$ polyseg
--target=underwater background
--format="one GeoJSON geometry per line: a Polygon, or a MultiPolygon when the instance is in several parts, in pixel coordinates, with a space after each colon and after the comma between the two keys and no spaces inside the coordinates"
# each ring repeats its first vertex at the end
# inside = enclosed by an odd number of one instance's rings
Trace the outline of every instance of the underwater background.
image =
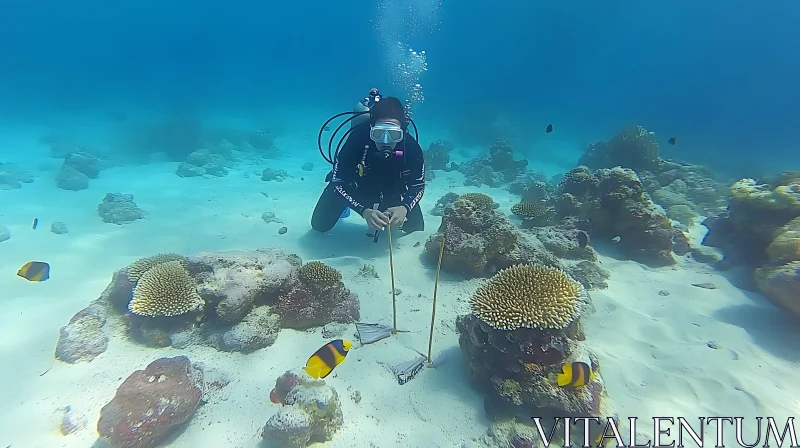
{"type": "MultiPolygon", "coordinates": [[[[325,447],[528,448],[542,445],[529,418],[586,415],[626,418],[742,416],[748,442],[763,433],[755,418],[774,417],[779,425],[800,412],[800,387],[795,380],[800,354],[800,112],[799,3],[732,0],[651,2],[377,0],[273,2],[46,1],[0,2],[0,361],[0,447],[150,448],[154,446],[300,448],[316,441],[325,447]],[[326,142],[344,117],[323,127],[330,116],[351,110],[373,88],[404,101],[417,127],[425,162],[425,194],[419,204],[425,229],[404,235],[398,230],[373,235],[357,212],[342,216],[328,233],[312,230],[311,217],[330,171],[326,142]]],[[[652,424],[634,430],[640,443],[653,438],[652,424]]],[[[716,428],[707,425],[703,431],[709,444],[716,428]]]]}
{"type": "Polygon", "coordinates": [[[427,129],[446,126],[465,139],[464,130],[501,115],[512,123],[535,157],[538,135],[530,136],[529,126],[537,129],[553,121],[565,141],[577,147],[599,139],[624,123],[635,121],[654,131],[679,137],[683,143],[670,151],[693,162],[714,163],[731,171],[775,169],[798,148],[800,91],[791,82],[800,76],[800,61],[791,57],[799,39],[800,6],[790,1],[762,4],[740,0],[708,3],[681,1],[654,4],[630,1],[608,3],[566,2],[438,2],[431,0],[401,2],[351,1],[345,5],[329,2],[232,3],[209,1],[194,3],[147,1],[117,4],[97,0],[80,2],[6,2],[0,15],[0,112],[6,121],[39,121],[49,117],[78,116],[109,108],[164,111],[176,109],[211,116],[241,116],[249,112],[268,115],[279,123],[272,133],[296,126],[300,117],[322,119],[329,112],[347,107],[373,85],[388,90],[407,90],[408,85],[394,85],[391,64],[398,63],[395,42],[427,53],[429,70],[420,76],[426,100],[417,113],[427,129]],[[752,158],[755,152],[771,156],[752,158]]]}

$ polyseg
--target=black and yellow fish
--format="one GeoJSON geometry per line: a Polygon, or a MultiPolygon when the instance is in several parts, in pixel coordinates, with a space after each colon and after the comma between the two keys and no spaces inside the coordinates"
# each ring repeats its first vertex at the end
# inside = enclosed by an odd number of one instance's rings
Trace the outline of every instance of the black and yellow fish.
{"type": "Polygon", "coordinates": [[[668,143],[671,145],[675,145],[677,143],[677,139],[674,137],[672,137],[668,139],[668,143]]]}
{"type": "Polygon", "coordinates": [[[330,342],[316,351],[308,360],[304,369],[307,374],[313,378],[318,379],[323,379],[329,375],[333,369],[344,361],[353,343],[346,340],[337,339],[330,342]]]}
{"type": "Polygon", "coordinates": [[[548,124],[545,131],[546,133],[550,133],[553,132],[553,126],[552,124],[548,124]]]}
{"type": "Polygon", "coordinates": [[[41,282],[49,279],[50,266],[47,262],[32,261],[27,263],[26,263],[21,267],[17,273],[18,276],[22,277],[31,282],[41,282]]]}
{"type": "Polygon", "coordinates": [[[573,362],[569,364],[565,364],[562,368],[562,373],[557,375],[557,382],[559,387],[572,386],[577,387],[585,385],[597,377],[589,365],[583,362],[573,362]]]}

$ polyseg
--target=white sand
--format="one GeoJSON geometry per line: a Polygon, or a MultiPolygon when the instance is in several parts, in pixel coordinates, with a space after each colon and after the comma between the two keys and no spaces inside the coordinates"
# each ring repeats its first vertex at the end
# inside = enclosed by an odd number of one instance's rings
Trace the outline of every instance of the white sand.
{"type": "MultiPolygon", "coordinates": [[[[360,296],[362,321],[392,321],[387,243],[372,244],[358,215],[352,215],[327,235],[308,234],[310,215],[329,167],[317,155],[315,142],[306,136],[300,141],[279,141],[279,146],[301,148],[296,158],[271,161],[215,179],[179,178],[174,174],[177,163],[105,170],[85,191],[73,192],[56,189],[48,173],[20,190],[0,191],[0,223],[9,226],[13,238],[0,244],[0,298],[4,307],[0,317],[0,378],[3,406],[0,410],[0,447],[87,447],[95,443],[98,414],[125,377],[159,357],[184,354],[227,376],[231,382],[196,413],[183,432],[172,439],[170,447],[257,447],[261,427],[278,408],[268,398],[276,378],[286,370],[302,366],[309,355],[325,342],[318,331],[306,333],[284,329],[273,346],[248,355],[224,353],[205,347],[154,349],[131,343],[122,334],[113,337],[107,351],[90,363],[66,364],[53,358],[59,328],[103,291],[113,271],[141,257],[163,252],[193,252],[279,247],[301,256],[304,261],[320,259],[341,270],[347,286],[360,296]],[[106,192],[132,193],[138,206],[150,213],[147,219],[121,226],[103,223],[95,210],[106,192]],[[14,275],[23,262],[44,259],[52,265],[50,281],[31,284],[14,275]],[[89,416],[88,428],[66,437],[58,433],[62,410],[67,404],[89,416]],[[267,166],[287,168],[294,177],[283,182],[262,182],[256,173],[267,166]],[[359,267],[372,260],[381,278],[367,280],[357,275],[359,267]],[[65,221],[70,233],[59,236],[48,231],[51,221],[65,221]],[[264,211],[274,211],[283,224],[266,224],[259,218],[264,211]],[[315,162],[314,173],[299,170],[308,161],[315,162]],[[39,217],[39,230],[30,230],[32,218],[39,217]],[[283,236],[276,232],[284,224],[290,231],[283,236]]],[[[798,414],[797,333],[780,312],[760,296],[737,289],[706,266],[684,259],[677,268],[653,269],[603,256],[601,264],[613,274],[607,290],[591,292],[597,311],[586,320],[588,343],[599,356],[603,375],[619,416],[783,416],[798,414]],[[711,281],[719,287],[711,291],[689,285],[711,281]],[[709,340],[721,345],[717,351],[706,346],[709,340]],[[658,290],[669,290],[670,296],[658,296],[658,290]]],[[[460,174],[437,172],[422,204],[427,230],[398,240],[394,249],[399,327],[410,332],[354,351],[326,382],[339,391],[346,423],[327,447],[478,447],[488,425],[481,397],[469,387],[455,332],[454,317],[466,312],[466,300],[480,281],[463,281],[443,273],[440,286],[434,354],[447,353],[447,361],[441,368],[424,370],[405,386],[398,386],[386,366],[426,352],[434,272],[420,263],[421,248],[412,246],[437,230],[440,219],[428,213],[438,198],[448,191],[469,192],[460,174]],[[363,399],[357,405],[349,396],[358,389],[363,399]]],[[[505,191],[485,188],[507,213],[516,198],[505,191]]]]}

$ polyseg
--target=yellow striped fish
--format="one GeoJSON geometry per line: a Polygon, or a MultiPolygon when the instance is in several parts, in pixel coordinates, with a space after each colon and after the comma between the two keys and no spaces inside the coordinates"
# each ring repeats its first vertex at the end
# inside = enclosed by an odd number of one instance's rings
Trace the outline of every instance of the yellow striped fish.
{"type": "Polygon", "coordinates": [[[18,270],[17,275],[31,282],[41,282],[49,279],[50,266],[47,262],[32,261],[27,263],[26,263],[18,270]]]}
{"type": "Polygon", "coordinates": [[[589,365],[583,362],[573,362],[569,364],[565,364],[562,368],[562,373],[557,375],[557,382],[559,387],[572,386],[577,387],[585,385],[597,377],[589,365]]]}
{"type": "Polygon", "coordinates": [[[318,379],[323,379],[329,375],[333,369],[344,361],[352,345],[352,342],[339,339],[330,342],[319,349],[309,358],[304,369],[307,374],[313,378],[318,379]]]}

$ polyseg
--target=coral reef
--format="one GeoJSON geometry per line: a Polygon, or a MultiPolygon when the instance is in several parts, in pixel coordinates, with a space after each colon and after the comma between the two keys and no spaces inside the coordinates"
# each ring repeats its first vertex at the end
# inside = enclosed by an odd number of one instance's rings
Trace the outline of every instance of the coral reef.
{"type": "Polygon", "coordinates": [[[199,149],[189,154],[186,160],[180,164],[177,169],[176,174],[181,177],[194,177],[198,176],[219,177],[223,177],[229,173],[226,167],[230,162],[224,156],[215,150],[207,149],[199,149]]]}
{"type": "Polygon", "coordinates": [[[4,163],[0,162],[0,190],[4,190],[17,189],[21,188],[23,183],[32,183],[34,178],[21,168],[11,163],[4,163]]]}
{"type": "Polygon", "coordinates": [[[56,176],[56,184],[58,188],[75,191],[82,190],[88,188],[89,180],[97,178],[102,168],[103,164],[100,158],[90,152],[81,150],[67,153],[64,157],[64,161],[56,176]]]}
{"type": "Polygon", "coordinates": [[[585,152],[578,163],[592,170],[619,167],[632,169],[638,175],[645,191],[651,195],[653,201],[665,209],[679,205],[687,206],[699,214],[706,215],[717,212],[725,206],[725,198],[719,193],[724,184],[718,180],[716,174],[706,167],[659,158],[659,148],[653,133],[636,124],[623,129],[608,141],[588,145],[585,152]]]}
{"type": "Polygon", "coordinates": [[[725,259],[734,264],[758,266],[771,261],[767,249],[775,238],[774,232],[800,215],[800,175],[793,177],[791,171],[780,175],[773,179],[760,183],[753,179],[743,179],[731,185],[729,203],[726,211],[716,216],[708,218],[702,222],[709,230],[703,241],[703,245],[721,248],[725,254],[725,259]]]}
{"type": "MultiPolygon", "coordinates": [[[[208,345],[224,351],[251,352],[273,344],[281,327],[308,328],[335,322],[350,323],[359,318],[359,299],[344,286],[338,271],[319,262],[312,262],[304,265],[298,256],[273,249],[248,251],[208,252],[187,256],[171,253],[160,254],[140,259],[114,273],[112,280],[100,297],[73,319],[86,315],[115,321],[113,328],[125,329],[133,340],[150,346],[183,348],[195,344],[208,345]]],[[[62,332],[63,346],[78,354],[63,355],[73,358],[94,350],[92,334],[98,339],[104,333],[87,332],[85,337],[73,330],[76,326],[70,323],[69,337],[62,332]]],[[[81,321],[81,329],[90,327],[90,321],[81,321]]]]}
{"type": "Polygon", "coordinates": [[[431,212],[435,216],[442,216],[444,212],[445,208],[457,200],[460,196],[459,194],[450,192],[442,196],[437,202],[431,212]]]}
{"type": "Polygon", "coordinates": [[[617,167],[610,169],[599,169],[593,175],[586,166],[580,166],[568,172],[562,180],[553,199],[554,208],[561,219],[571,217],[588,220],[591,224],[590,234],[593,239],[611,240],[619,235],[620,239],[618,245],[621,251],[632,259],[653,266],[663,266],[676,263],[673,257],[673,239],[683,234],[678,230],[673,228],[669,220],[645,194],[641,181],[633,170],[617,167]]]}
{"type": "Polygon", "coordinates": [[[264,440],[277,448],[304,448],[309,444],[329,441],[344,423],[338,393],[323,380],[313,380],[303,373],[288,371],[276,380],[276,387],[270,395],[273,402],[280,403],[283,407],[268,420],[262,430],[261,436],[264,440]]]}
{"type": "Polygon", "coordinates": [[[275,341],[280,330],[280,318],[275,314],[273,314],[269,306],[264,305],[254,308],[246,315],[242,321],[236,324],[229,330],[223,333],[218,343],[219,347],[225,351],[238,351],[244,353],[249,353],[262,348],[272,345],[275,341]]]}
{"type": "Polygon", "coordinates": [[[68,363],[89,362],[104,352],[107,348],[109,339],[106,328],[106,318],[103,308],[97,305],[90,305],[74,315],[67,325],[60,329],[60,336],[55,351],[55,357],[68,363]]]}
{"type": "MultiPolygon", "coordinates": [[[[516,415],[559,416],[612,416],[597,357],[586,349],[579,319],[590,309],[588,294],[577,292],[583,288],[563,272],[537,266],[518,268],[514,280],[494,281],[509,275],[502,271],[483,285],[470,302],[472,313],[457,318],[456,325],[459,336],[459,344],[467,362],[470,381],[484,396],[486,411],[492,419],[512,419],[516,415]],[[546,325],[526,325],[518,318],[514,324],[508,325],[511,320],[498,316],[518,316],[520,309],[516,300],[476,300],[476,297],[487,296],[487,290],[495,290],[488,296],[499,297],[508,294],[522,298],[527,290],[543,292],[534,295],[536,303],[563,303],[569,306],[545,306],[551,316],[544,319],[534,307],[523,308],[532,321],[540,321],[546,325]],[[558,387],[556,377],[564,364],[577,361],[587,363],[596,374],[588,384],[578,387],[558,387]],[[541,297],[561,297],[563,300],[548,300],[541,297]],[[477,316],[486,316],[488,320],[477,316]]],[[[528,434],[508,433],[508,437],[520,436],[519,446],[525,446],[528,434]]]]}
{"type": "Polygon", "coordinates": [[[145,369],[133,372],[119,387],[113,399],[102,408],[100,418],[97,424],[97,431],[110,448],[134,448],[153,447],[172,433],[177,427],[190,419],[199,405],[204,393],[203,372],[191,363],[187,357],[180,356],[172,358],[160,358],[150,363],[145,369]]]}
{"type": "Polygon", "coordinates": [[[271,133],[261,130],[257,130],[252,133],[248,136],[247,142],[251,146],[256,150],[265,151],[269,150],[274,149],[274,137],[271,133]]]}
{"type": "Polygon", "coordinates": [[[800,261],[793,261],[783,264],[769,265],[755,269],[754,274],[754,278],[761,292],[770,299],[773,303],[790,312],[795,316],[800,317],[800,261]]]}
{"type": "Polygon", "coordinates": [[[578,165],[584,165],[594,170],[619,166],[637,171],[652,171],[658,168],[659,160],[659,147],[654,138],[654,133],[650,132],[638,125],[632,125],[624,128],[606,142],[599,142],[588,145],[586,151],[578,161],[578,165]]]}
{"type": "Polygon", "coordinates": [[[102,203],[98,205],[97,211],[99,215],[104,222],[120,225],[130,223],[134,221],[145,217],[146,213],[137,206],[133,201],[134,196],[130,194],[112,193],[107,193],[104,198],[102,203]]]}
{"type": "Polygon", "coordinates": [[[526,240],[523,234],[510,223],[506,217],[490,208],[480,207],[467,198],[460,198],[445,209],[441,225],[438,232],[427,240],[425,246],[425,254],[430,261],[438,260],[443,234],[445,239],[445,246],[442,263],[442,270],[474,276],[490,275],[502,268],[521,263],[532,262],[554,266],[558,266],[558,261],[550,254],[526,240]]]}
{"type": "Polygon", "coordinates": [[[360,316],[358,298],[347,289],[341,281],[341,273],[319,261],[312,261],[302,266],[298,271],[297,278],[285,287],[275,306],[275,312],[281,316],[282,326],[286,328],[303,329],[325,325],[332,322],[348,323],[358,320],[360,316]]]}
{"type": "Polygon", "coordinates": [[[424,153],[425,162],[427,170],[442,170],[449,171],[450,153],[455,147],[452,143],[442,140],[438,140],[431,143],[428,148],[424,153]]]}
{"type": "Polygon", "coordinates": [[[289,177],[288,172],[282,169],[267,168],[263,170],[261,178],[262,181],[274,181],[281,182],[289,177]]]}
{"type": "Polygon", "coordinates": [[[64,234],[68,233],[68,228],[65,223],[58,221],[54,221],[51,225],[50,229],[52,233],[59,234],[64,234]]]}
{"type": "Polygon", "coordinates": [[[753,270],[753,278],[760,291],[777,305],[800,317],[800,234],[800,172],[785,172],[761,182],[754,179],[743,179],[731,184],[727,211],[716,216],[707,218],[703,223],[709,230],[703,241],[704,245],[719,248],[724,252],[723,262],[746,267],[753,270]]]}
{"type": "Polygon", "coordinates": [[[498,187],[504,184],[515,180],[519,174],[523,172],[528,163],[526,159],[518,160],[513,160],[513,150],[510,144],[504,140],[497,140],[489,147],[489,156],[474,159],[468,163],[458,166],[458,170],[464,174],[466,178],[464,184],[468,186],[480,186],[485,184],[494,187],[498,187]]]}
{"type": "Polygon", "coordinates": [[[581,230],[569,226],[543,227],[523,231],[515,227],[506,217],[487,205],[491,203],[481,194],[466,194],[445,208],[441,226],[436,234],[427,239],[424,249],[424,257],[431,262],[437,262],[444,234],[445,246],[442,263],[442,270],[472,277],[489,276],[504,268],[519,264],[537,264],[562,269],[574,277],[587,288],[605,288],[608,273],[594,263],[597,259],[596,253],[590,246],[580,247],[577,236],[581,230]],[[476,197],[484,199],[477,200],[483,207],[474,202],[476,197]],[[560,261],[557,256],[566,259],[560,261]]]}

